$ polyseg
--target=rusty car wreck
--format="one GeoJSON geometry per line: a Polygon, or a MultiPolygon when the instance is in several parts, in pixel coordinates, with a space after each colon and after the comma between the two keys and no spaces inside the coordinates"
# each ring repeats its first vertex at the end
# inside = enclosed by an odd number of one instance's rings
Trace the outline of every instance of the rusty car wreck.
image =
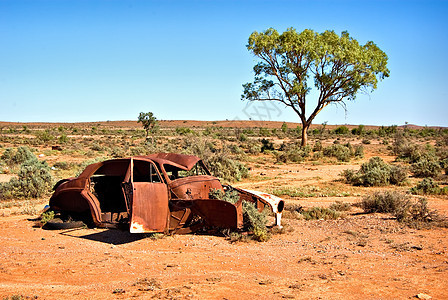
{"type": "Polygon", "coordinates": [[[131,233],[189,233],[205,228],[226,228],[235,230],[242,229],[243,223],[242,201],[250,201],[261,211],[267,205],[276,215],[275,225],[279,226],[284,203],[282,199],[269,194],[226,186],[222,185],[218,178],[212,176],[202,160],[197,156],[169,153],[158,153],[150,155],[108,160],[89,165],[78,177],[61,180],[54,187],[54,192],[49,202],[50,209],[74,219],[82,220],[97,227],[114,228],[129,228],[131,233]],[[239,192],[239,200],[235,204],[221,200],[210,199],[209,193],[213,189],[231,189],[239,192]]]}

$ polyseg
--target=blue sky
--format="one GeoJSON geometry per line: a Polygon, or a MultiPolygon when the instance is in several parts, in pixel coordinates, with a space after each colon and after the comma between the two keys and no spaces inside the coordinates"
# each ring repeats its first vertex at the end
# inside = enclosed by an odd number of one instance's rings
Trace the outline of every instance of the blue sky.
{"type": "Polygon", "coordinates": [[[381,1],[291,1],[248,1],[191,1],[45,0],[0,0],[0,121],[31,121],[65,122],[119,120],[135,120],[141,111],[151,111],[160,119],[214,120],[259,118],[270,120],[299,122],[298,115],[283,106],[265,107],[241,101],[242,84],[253,80],[252,68],[256,61],[246,48],[248,37],[254,31],[263,31],[270,27],[283,31],[291,26],[300,31],[307,28],[320,32],[330,29],[339,33],[345,30],[362,44],[370,40],[376,43],[389,57],[390,77],[379,83],[378,89],[368,95],[359,95],[356,101],[347,105],[347,113],[339,106],[329,106],[319,114],[313,123],[383,125],[401,125],[405,123],[433,126],[448,126],[447,60],[448,46],[448,1],[381,1]]]}

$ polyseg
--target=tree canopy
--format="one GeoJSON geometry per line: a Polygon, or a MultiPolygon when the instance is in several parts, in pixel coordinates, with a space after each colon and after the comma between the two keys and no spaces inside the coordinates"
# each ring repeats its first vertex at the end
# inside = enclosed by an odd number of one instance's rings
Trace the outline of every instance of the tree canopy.
{"type": "Polygon", "coordinates": [[[142,123],[143,128],[145,129],[146,134],[146,138],[148,138],[149,134],[154,132],[153,131],[157,128],[157,120],[153,113],[151,112],[143,113],[145,112],[140,112],[139,116],[138,117],[138,123],[142,123]]]}
{"type": "Polygon", "coordinates": [[[261,60],[253,68],[255,74],[253,82],[243,84],[244,89],[242,99],[252,101],[278,101],[294,110],[300,118],[302,123],[302,146],[307,145],[307,130],[318,113],[329,104],[333,103],[340,104],[345,108],[345,101],[354,100],[359,91],[370,92],[377,88],[377,81],[389,76],[387,65],[388,57],[378,46],[371,41],[362,46],[345,31],[340,36],[333,31],[328,30],[322,33],[317,33],[312,30],[307,29],[299,33],[292,27],[281,34],[271,27],[263,32],[253,32],[249,38],[247,49],[261,60]],[[314,87],[320,92],[314,108],[309,114],[306,110],[306,98],[312,88],[314,79],[314,87]]]}

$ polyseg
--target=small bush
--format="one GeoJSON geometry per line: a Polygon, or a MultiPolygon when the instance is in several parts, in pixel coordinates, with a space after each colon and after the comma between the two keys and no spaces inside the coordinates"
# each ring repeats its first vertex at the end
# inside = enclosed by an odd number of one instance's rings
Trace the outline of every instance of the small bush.
{"type": "Polygon", "coordinates": [[[282,145],[282,149],[283,151],[276,152],[276,158],[277,162],[281,162],[286,163],[290,161],[296,163],[304,161],[309,155],[310,151],[311,153],[311,149],[309,146],[301,147],[296,144],[284,145],[286,144],[282,145]]]}
{"type": "Polygon", "coordinates": [[[350,203],[345,203],[341,201],[336,201],[336,202],[330,205],[329,208],[329,209],[337,211],[347,211],[351,210],[352,206],[350,203]]]}
{"type": "Polygon", "coordinates": [[[268,140],[263,138],[261,141],[262,145],[261,148],[261,152],[265,152],[267,150],[271,151],[274,150],[274,147],[272,142],[268,140]]]}
{"type": "MultiPolygon", "coordinates": [[[[252,238],[258,241],[263,242],[269,240],[270,236],[266,227],[267,221],[266,216],[263,212],[259,212],[254,203],[244,201],[242,202],[243,218],[244,230],[253,232],[252,238]]],[[[210,190],[210,198],[223,200],[231,203],[235,203],[239,200],[239,196],[238,192],[230,190],[226,192],[219,190],[210,190]]]]}
{"type": "Polygon", "coordinates": [[[363,208],[365,212],[370,213],[393,213],[399,210],[401,206],[403,206],[410,197],[406,195],[395,191],[385,191],[383,192],[375,192],[374,194],[365,196],[362,200],[361,204],[361,208],[363,208]]]}
{"type": "Polygon", "coordinates": [[[322,143],[320,141],[316,141],[313,146],[313,147],[312,151],[314,152],[318,151],[322,151],[323,149],[322,143]]]}
{"type": "Polygon", "coordinates": [[[442,168],[439,162],[435,156],[427,153],[423,155],[419,157],[419,158],[416,162],[412,164],[412,171],[416,177],[431,177],[433,178],[438,176],[441,172],[442,168]]]}
{"type": "Polygon", "coordinates": [[[64,170],[69,170],[74,167],[74,164],[73,163],[63,162],[58,162],[54,163],[53,167],[57,169],[64,170]]]}
{"type": "Polygon", "coordinates": [[[392,146],[392,150],[395,155],[397,155],[397,158],[403,160],[414,162],[422,155],[422,151],[419,146],[406,137],[401,133],[397,133],[394,138],[394,141],[392,146]]]}
{"type": "Polygon", "coordinates": [[[194,133],[194,131],[192,129],[184,127],[177,127],[176,129],[176,133],[180,135],[185,135],[194,133]]]}
{"type": "Polygon", "coordinates": [[[341,213],[332,209],[328,208],[318,207],[312,207],[308,209],[301,212],[305,220],[311,220],[322,219],[326,220],[331,219],[336,219],[340,217],[341,213]]]}
{"type": "Polygon", "coordinates": [[[409,195],[404,194],[394,191],[385,191],[383,192],[377,192],[372,195],[364,197],[361,204],[365,211],[369,213],[374,212],[389,213],[396,217],[397,221],[405,223],[412,227],[420,228],[425,223],[432,222],[437,225],[446,227],[446,221],[438,215],[436,211],[432,211],[428,208],[426,199],[421,198],[414,202],[409,195]]]}
{"type": "Polygon", "coordinates": [[[23,163],[20,167],[18,178],[13,178],[8,182],[0,184],[0,198],[4,199],[19,198],[36,198],[41,197],[50,191],[53,184],[53,178],[50,172],[50,168],[46,162],[40,162],[36,159],[32,159],[23,163]]]}
{"type": "Polygon", "coordinates": [[[431,178],[425,178],[414,187],[409,191],[413,194],[418,195],[448,195],[448,187],[441,187],[431,178]]]}
{"type": "Polygon", "coordinates": [[[396,166],[391,166],[390,171],[390,183],[396,185],[403,185],[407,180],[408,175],[408,171],[406,167],[396,166]]]}
{"type": "Polygon", "coordinates": [[[216,149],[215,146],[204,138],[194,137],[186,139],[183,146],[185,154],[190,154],[195,155],[201,158],[207,166],[210,171],[213,175],[229,182],[238,181],[249,176],[249,172],[246,166],[237,160],[234,159],[227,147],[220,149],[216,149]]]}
{"type": "MultiPolygon", "coordinates": [[[[348,162],[350,161],[352,155],[352,151],[351,146],[349,147],[345,145],[337,144],[335,144],[330,146],[323,149],[323,155],[329,157],[334,157],[338,159],[339,161],[348,162]]],[[[346,144],[349,145],[351,144],[346,144]]]]}
{"type": "Polygon", "coordinates": [[[383,161],[380,157],[373,157],[367,162],[362,164],[360,169],[356,172],[352,170],[345,170],[340,174],[345,178],[347,182],[354,185],[371,186],[382,186],[390,184],[402,184],[406,179],[406,170],[398,166],[391,166],[383,161]]]}
{"type": "Polygon", "coordinates": [[[32,160],[37,160],[37,157],[33,154],[29,148],[25,146],[20,146],[22,147],[18,147],[15,151],[13,148],[7,148],[3,154],[1,158],[1,159],[5,161],[7,165],[11,167],[14,166],[19,165],[27,161],[32,160]]]}
{"type": "Polygon", "coordinates": [[[354,156],[357,158],[364,158],[364,148],[361,144],[361,146],[357,146],[355,147],[354,156]]]}
{"type": "Polygon", "coordinates": [[[341,126],[337,128],[334,131],[335,134],[342,135],[348,134],[350,132],[348,128],[345,126],[341,126]]]}

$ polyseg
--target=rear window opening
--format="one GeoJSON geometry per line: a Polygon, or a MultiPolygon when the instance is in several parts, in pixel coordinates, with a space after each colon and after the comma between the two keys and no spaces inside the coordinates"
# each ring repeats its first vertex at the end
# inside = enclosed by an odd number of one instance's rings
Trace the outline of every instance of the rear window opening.
{"type": "Polygon", "coordinates": [[[193,176],[210,175],[210,174],[203,164],[202,161],[200,161],[194,165],[190,170],[184,170],[172,165],[166,164],[163,165],[164,168],[170,180],[175,180],[181,178],[193,176]]]}

